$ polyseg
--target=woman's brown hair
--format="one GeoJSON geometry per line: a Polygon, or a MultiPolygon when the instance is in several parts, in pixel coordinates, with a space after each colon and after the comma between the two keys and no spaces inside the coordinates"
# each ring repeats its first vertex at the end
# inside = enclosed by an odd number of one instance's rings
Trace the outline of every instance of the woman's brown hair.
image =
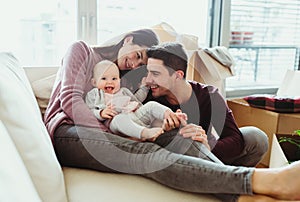
{"type": "Polygon", "coordinates": [[[117,60],[118,53],[124,42],[125,38],[129,37],[129,36],[133,37],[133,39],[132,43],[137,45],[142,46],[150,47],[154,45],[157,45],[159,42],[157,35],[150,29],[139,29],[141,30],[136,30],[128,33],[123,37],[121,41],[120,41],[116,44],[108,46],[101,46],[93,47],[94,51],[100,55],[104,59],[110,60],[111,61],[116,62],[117,60]]]}

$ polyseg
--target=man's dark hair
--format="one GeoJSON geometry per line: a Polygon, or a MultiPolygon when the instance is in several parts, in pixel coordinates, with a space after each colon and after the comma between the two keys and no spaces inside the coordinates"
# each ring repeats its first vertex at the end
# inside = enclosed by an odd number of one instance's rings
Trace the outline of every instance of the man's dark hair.
{"type": "Polygon", "coordinates": [[[184,75],[186,75],[187,66],[188,62],[188,58],[186,53],[182,45],[182,44],[175,42],[168,42],[153,46],[146,51],[148,58],[152,58],[162,60],[164,65],[166,66],[168,70],[170,75],[175,71],[180,70],[184,71],[184,75]]]}

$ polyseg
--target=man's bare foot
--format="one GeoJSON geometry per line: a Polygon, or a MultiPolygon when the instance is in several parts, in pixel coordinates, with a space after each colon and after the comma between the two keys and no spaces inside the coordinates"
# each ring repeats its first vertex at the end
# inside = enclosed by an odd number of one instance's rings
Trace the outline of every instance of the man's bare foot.
{"type": "Polygon", "coordinates": [[[262,194],[267,195],[274,198],[284,200],[300,200],[300,182],[299,178],[300,170],[300,161],[291,164],[285,167],[273,169],[256,169],[253,178],[253,191],[258,194],[262,194]]]}
{"type": "Polygon", "coordinates": [[[155,141],[156,138],[164,132],[164,130],[163,129],[159,127],[147,128],[145,127],[142,131],[141,137],[142,139],[146,139],[151,141],[155,141]]]}

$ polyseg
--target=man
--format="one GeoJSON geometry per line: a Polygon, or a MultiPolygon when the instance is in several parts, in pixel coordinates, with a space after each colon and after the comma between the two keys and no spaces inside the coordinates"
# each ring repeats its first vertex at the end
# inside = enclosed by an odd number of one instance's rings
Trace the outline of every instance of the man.
{"type": "MultiPolygon", "coordinates": [[[[146,84],[150,87],[150,91],[145,101],[154,100],[169,107],[174,111],[179,109],[188,115],[188,125],[179,130],[179,134],[183,128],[188,129],[187,137],[191,137],[199,128],[204,130],[207,136],[211,151],[216,156],[224,163],[232,165],[255,166],[262,158],[268,148],[268,142],[266,134],[257,128],[253,127],[246,127],[239,129],[234,119],[232,112],[228,107],[224,98],[219,93],[215,87],[206,85],[192,81],[186,81],[185,77],[186,73],[188,57],[181,44],[177,43],[165,43],[154,47],[147,50],[148,62],[147,68],[148,72],[146,79],[146,84]],[[217,141],[213,141],[217,137],[217,141]]],[[[165,125],[167,130],[180,126],[181,120],[174,116],[167,119],[165,125]]]]}

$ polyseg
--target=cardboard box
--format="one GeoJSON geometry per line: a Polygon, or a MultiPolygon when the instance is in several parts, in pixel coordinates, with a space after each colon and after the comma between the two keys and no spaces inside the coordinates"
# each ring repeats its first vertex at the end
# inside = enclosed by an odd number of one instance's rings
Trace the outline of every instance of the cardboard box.
{"type": "Polygon", "coordinates": [[[273,134],[292,134],[292,132],[300,128],[300,113],[279,113],[267,110],[251,107],[249,105],[245,100],[241,99],[232,99],[227,101],[229,107],[232,111],[236,121],[239,127],[248,126],[256,126],[262,130],[268,135],[269,139],[269,149],[267,153],[263,159],[261,163],[269,167],[270,160],[271,146],[272,146],[273,134]]]}
{"type": "MultiPolygon", "coordinates": [[[[297,146],[287,142],[279,143],[279,138],[282,137],[289,137],[292,135],[290,134],[283,135],[281,134],[273,134],[273,139],[272,143],[270,159],[270,163],[269,167],[272,168],[282,167],[288,165],[290,161],[300,160],[299,156],[300,148],[297,147],[297,146]]],[[[294,139],[300,140],[300,136],[293,136],[294,139]]]]}
{"type": "Polygon", "coordinates": [[[223,65],[207,53],[202,49],[198,49],[200,50],[195,50],[191,55],[190,59],[189,60],[189,64],[186,78],[189,80],[193,80],[198,82],[207,84],[212,85],[218,88],[221,94],[225,97],[225,90],[224,79],[228,77],[233,76],[234,74],[229,67],[223,65]]]}
{"type": "MultiPolygon", "coordinates": [[[[300,129],[300,113],[279,113],[263,109],[252,107],[243,99],[233,99],[227,101],[229,107],[233,112],[237,123],[239,127],[252,125],[257,127],[264,131],[268,135],[269,139],[269,149],[267,153],[263,159],[261,163],[269,167],[270,162],[270,158],[271,150],[273,142],[273,134],[292,134],[296,130],[300,129]]],[[[287,70],[284,78],[276,94],[279,96],[300,96],[300,89],[298,85],[300,78],[300,71],[292,70],[287,70]]]]}

